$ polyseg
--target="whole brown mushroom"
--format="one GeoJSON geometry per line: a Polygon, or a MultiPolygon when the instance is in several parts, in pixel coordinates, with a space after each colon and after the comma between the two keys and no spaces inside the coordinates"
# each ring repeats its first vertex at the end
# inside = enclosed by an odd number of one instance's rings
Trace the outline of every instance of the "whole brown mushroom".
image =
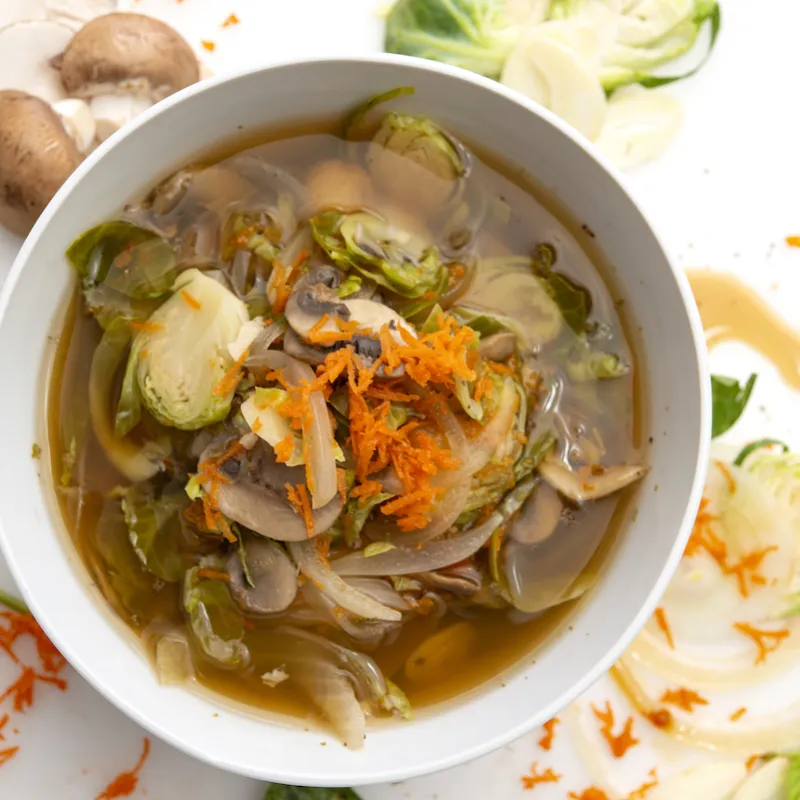
{"type": "Polygon", "coordinates": [[[81,156],[74,141],[67,132],[58,116],[46,102],[23,92],[7,90],[0,92],[0,224],[19,235],[27,235],[41,213],[63,183],[81,162],[81,156]]]}
{"type": "Polygon", "coordinates": [[[155,102],[198,81],[200,76],[198,61],[192,49],[176,31],[161,21],[144,15],[128,13],[114,13],[101,16],[86,24],[72,39],[57,62],[65,91],[69,96],[87,99],[106,94],[130,93],[155,102]]]}

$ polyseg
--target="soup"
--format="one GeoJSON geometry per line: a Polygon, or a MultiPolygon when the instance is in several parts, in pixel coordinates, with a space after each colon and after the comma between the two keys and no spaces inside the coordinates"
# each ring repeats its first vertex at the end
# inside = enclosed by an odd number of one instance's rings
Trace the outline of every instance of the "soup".
{"type": "Polygon", "coordinates": [[[50,426],[54,476],[66,524],[90,573],[116,613],[143,638],[161,682],[199,682],[240,703],[303,717],[313,714],[352,748],[362,745],[368,716],[400,716],[475,688],[525,656],[562,619],[571,602],[590,589],[632,487],[644,472],[637,449],[633,359],[620,312],[597,268],[572,236],[538,200],[431,120],[374,108],[372,102],[346,119],[344,131],[322,124],[266,137],[264,143],[181,169],[116,217],[82,234],[66,253],[80,280],[52,378],[50,426]]]}

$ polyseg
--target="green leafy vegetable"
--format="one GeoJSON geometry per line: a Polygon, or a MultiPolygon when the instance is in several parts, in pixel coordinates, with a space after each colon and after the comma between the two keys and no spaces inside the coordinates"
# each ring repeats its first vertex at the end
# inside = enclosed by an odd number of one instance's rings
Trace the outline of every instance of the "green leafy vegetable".
{"type": "Polygon", "coordinates": [[[132,346],[131,357],[134,361],[138,386],[147,409],[161,424],[185,430],[196,430],[222,420],[228,415],[238,380],[227,346],[236,339],[241,327],[249,318],[246,306],[224,286],[194,268],[181,274],[174,287],[174,294],[151,316],[146,328],[138,332],[132,346]],[[194,306],[186,302],[186,294],[192,298],[194,306]]]}
{"type": "Polygon", "coordinates": [[[232,667],[246,664],[249,660],[249,653],[242,640],[244,635],[244,617],[234,602],[226,584],[220,580],[203,580],[201,571],[204,567],[194,567],[186,573],[184,589],[184,608],[188,616],[192,634],[205,655],[221,664],[232,667]]]}
{"type": "Polygon", "coordinates": [[[385,51],[424,58],[454,65],[493,78],[498,78],[506,59],[520,36],[520,27],[509,17],[504,0],[399,0],[393,7],[387,19],[386,28],[385,51]]]}
{"type": "Polygon", "coordinates": [[[377,106],[395,99],[402,96],[408,96],[414,94],[414,88],[409,86],[396,88],[380,94],[373,96],[353,109],[344,119],[342,123],[342,128],[343,138],[350,139],[355,135],[362,122],[368,113],[377,106]]]}
{"type": "Polygon", "coordinates": [[[800,800],[800,753],[795,753],[787,756],[789,759],[789,767],[786,778],[785,793],[785,800],[800,800]]]}
{"type": "Polygon", "coordinates": [[[140,423],[142,400],[137,380],[138,351],[135,344],[129,356],[120,391],[120,395],[115,418],[114,430],[116,437],[124,437],[140,423]]]}
{"type": "Polygon", "coordinates": [[[343,299],[356,293],[361,289],[362,283],[362,278],[356,275],[349,275],[336,290],[339,297],[343,299]]]}
{"type": "Polygon", "coordinates": [[[788,445],[778,440],[766,438],[749,443],[749,444],[742,448],[732,463],[736,466],[742,466],[748,457],[754,452],[763,448],[769,448],[777,446],[782,448],[782,453],[788,453],[790,449],[788,445]]]}
{"type": "Polygon", "coordinates": [[[0,604],[18,613],[25,614],[30,614],[29,610],[23,601],[0,589],[0,604]]]}
{"type": "Polygon", "coordinates": [[[585,336],[580,336],[573,346],[566,364],[567,373],[573,381],[581,382],[599,379],[611,379],[623,376],[629,372],[629,367],[623,363],[618,355],[594,349],[587,341],[585,336]]]}
{"type": "Polygon", "coordinates": [[[547,243],[537,246],[532,262],[532,268],[534,272],[543,282],[548,292],[560,310],[564,320],[574,333],[579,336],[585,333],[588,321],[592,308],[592,298],[588,290],[562,273],[553,269],[556,259],[555,249],[547,243]]]}
{"type": "Polygon", "coordinates": [[[133,485],[126,490],[121,501],[125,522],[127,526],[132,547],[144,566],[157,577],[167,582],[177,582],[183,577],[186,567],[185,559],[180,550],[182,530],[181,525],[182,512],[188,503],[185,494],[179,491],[157,496],[153,488],[146,482],[133,485]]]}
{"type": "Polygon", "coordinates": [[[395,549],[396,546],[387,542],[373,542],[364,549],[364,557],[371,557],[395,549]]]}
{"type": "Polygon", "coordinates": [[[745,385],[741,386],[737,379],[721,376],[711,375],[712,394],[712,439],[720,436],[732,427],[737,421],[745,409],[757,379],[757,374],[751,374],[745,385]]]}
{"type": "Polygon", "coordinates": [[[171,246],[157,234],[125,221],[114,221],[99,225],[85,232],[72,243],[66,253],[67,259],[82,279],[85,289],[101,284],[113,290],[138,300],[160,297],[169,291],[176,277],[175,257],[171,246]]]}
{"type": "Polygon", "coordinates": [[[469,327],[478,333],[480,337],[484,338],[503,331],[509,330],[502,317],[491,314],[481,310],[462,307],[453,307],[449,312],[460,324],[469,327]]]}
{"type": "Polygon", "coordinates": [[[264,800],[360,800],[359,796],[351,788],[319,788],[288,786],[273,784],[267,790],[264,800]]]}
{"type": "Polygon", "coordinates": [[[383,492],[367,498],[355,498],[348,501],[346,510],[343,519],[343,525],[345,541],[350,547],[354,545],[374,508],[384,502],[392,498],[393,494],[383,492]]]}
{"type": "Polygon", "coordinates": [[[433,303],[442,292],[447,280],[447,272],[435,247],[425,248],[407,232],[388,223],[377,215],[364,211],[351,214],[331,210],[311,219],[314,238],[337,266],[346,271],[354,270],[405,298],[417,299],[434,292],[433,303]]]}

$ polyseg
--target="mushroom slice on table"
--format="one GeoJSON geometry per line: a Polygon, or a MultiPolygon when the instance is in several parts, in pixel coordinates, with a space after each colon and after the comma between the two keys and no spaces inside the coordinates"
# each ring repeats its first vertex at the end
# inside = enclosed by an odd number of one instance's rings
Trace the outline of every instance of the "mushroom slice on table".
{"type": "Polygon", "coordinates": [[[67,97],[62,85],[58,71],[51,63],[63,50],[71,40],[73,33],[67,26],[46,19],[15,23],[0,30],[0,85],[3,89],[23,91],[52,104],[67,97]]]}
{"type": "Polygon", "coordinates": [[[18,91],[0,91],[0,224],[19,235],[26,235],[59,188],[81,161],[81,156],[73,140],[68,134],[58,116],[48,104],[40,99],[18,91]]]}

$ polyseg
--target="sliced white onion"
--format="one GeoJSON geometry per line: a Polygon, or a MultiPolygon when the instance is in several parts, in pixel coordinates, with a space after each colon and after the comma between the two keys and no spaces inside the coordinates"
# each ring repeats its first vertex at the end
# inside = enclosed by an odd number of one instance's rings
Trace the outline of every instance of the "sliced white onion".
{"type": "MultiPolygon", "coordinates": [[[[322,508],[338,494],[336,475],[336,459],[333,432],[325,398],[321,391],[312,391],[309,396],[311,415],[310,425],[304,427],[303,435],[309,451],[308,466],[311,471],[312,480],[309,488],[314,509],[322,508]]],[[[297,387],[312,383],[315,378],[314,371],[307,365],[279,351],[266,350],[260,359],[263,365],[275,370],[280,370],[284,381],[289,385],[297,387]]]]}
{"type": "Polygon", "coordinates": [[[649,90],[639,86],[631,86],[616,91],[608,101],[605,120],[594,143],[615,165],[624,170],[632,169],[656,158],[668,149],[679,131],[683,120],[683,111],[679,101],[662,90],[649,90]]]}
{"type": "MultiPolygon", "coordinates": [[[[317,585],[317,587],[341,607],[363,618],[390,621],[399,621],[402,617],[401,613],[384,605],[345,582],[339,575],[332,571],[331,566],[321,555],[315,541],[291,542],[286,545],[302,574],[317,585]]],[[[373,560],[381,557],[374,555],[373,560]]]]}
{"type": "Polygon", "coordinates": [[[431,571],[463,561],[478,551],[502,522],[502,515],[495,513],[483,524],[445,540],[434,541],[420,548],[398,546],[391,550],[365,558],[362,551],[347,555],[332,562],[332,566],[336,573],[345,576],[365,576],[402,575],[431,571]]]}
{"type": "Polygon", "coordinates": [[[676,26],[690,18],[695,13],[696,0],[638,0],[628,4],[624,12],[618,19],[617,42],[635,47],[649,44],[659,40],[673,30],[676,26]]]}
{"type": "Polygon", "coordinates": [[[647,793],[648,800],[718,800],[727,800],[746,777],[747,771],[744,763],[735,761],[720,761],[695,766],[672,775],[661,781],[647,793]]]}
{"type": "Polygon", "coordinates": [[[545,25],[532,28],[524,35],[507,60],[501,78],[502,83],[524,94],[531,99],[548,108],[589,139],[593,139],[599,134],[603,124],[607,105],[605,93],[592,65],[583,60],[577,52],[556,39],[551,39],[540,31],[545,25]]]}

